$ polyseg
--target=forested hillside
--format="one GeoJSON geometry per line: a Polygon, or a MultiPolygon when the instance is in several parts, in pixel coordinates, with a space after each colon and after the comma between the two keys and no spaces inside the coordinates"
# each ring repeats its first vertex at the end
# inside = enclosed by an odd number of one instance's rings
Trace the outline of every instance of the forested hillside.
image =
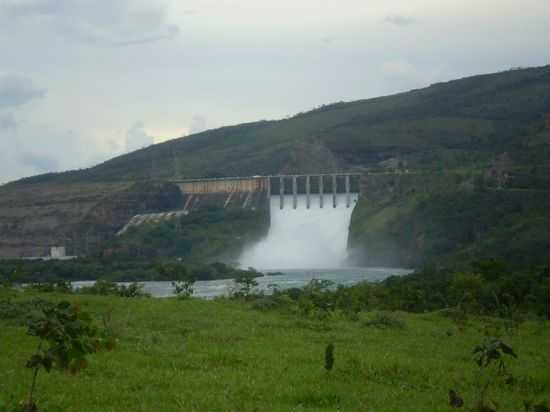
{"type": "MultiPolygon", "coordinates": [[[[67,239],[94,239],[98,250],[109,245],[109,239],[127,220],[130,213],[122,213],[123,207],[144,213],[180,206],[168,181],[183,178],[353,171],[363,173],[362,198],[353,216],[349,241],[356,264],[375,265],[418,266],[431,262],[461,262],[472,258],[498,256],[518,265],[538,263],[550,257],[550,236],[545,229],[549,225],[550,171],[550,66],[471,77],[433,85],[427,88],[375,99],[331,104],[278,121],[262,121],[217,129],[155,145],[108,161],[89,169],[36,176],[0,187],[0,255],[17,256],[37,248],[63,243],[67,239]],[[89,207],[82,208],[82,196],[89,200],[89,207]],[[31,193],[40,193],[40,202],[36,203],[31,193]]],[[[139,250],[140,238],[136,232],[131,240],[132,249],[139,250]]],[[[162,253],[180,254],[184,252],[163,247],[162,253]]],[[[141,233],[143,239],[153,239],[155,234],[141,233]]],[[[212,234],[225,230],[211,226],[212,234]]],[[[214,242],[217,249],[223,249],[223,242],[214,242]]]]}

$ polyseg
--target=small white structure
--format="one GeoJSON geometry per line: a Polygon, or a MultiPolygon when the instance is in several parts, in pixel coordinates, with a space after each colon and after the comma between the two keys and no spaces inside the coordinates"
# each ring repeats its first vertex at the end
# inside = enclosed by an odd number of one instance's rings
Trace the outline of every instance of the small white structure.
{"type": "Polygon", "coordinates": [[[51,247],[50,252],[50,257],[53,259],[62,259],[66,257],[66,248],[62,246],[57,246],[59,247],[51,247]]]}

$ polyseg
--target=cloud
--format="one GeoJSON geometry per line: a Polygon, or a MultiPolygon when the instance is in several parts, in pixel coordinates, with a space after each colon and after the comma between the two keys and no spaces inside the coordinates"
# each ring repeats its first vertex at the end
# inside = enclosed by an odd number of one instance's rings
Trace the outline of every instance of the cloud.
{"type": "Polygon", "coordinates": [[[4,4],[0,6],[0,21],[11,22],[15,20],[31,25],[49,27],[59,31],[63,36],[78,41],[110,46],[126,46],[151,42],[174,37],[179,31],[178,26],[167,23],[167,13],[162,4],[154,6],[148,2],[140,0],[121,0],[110,2],[82,0],[7,0],[4,4]]]}
{"type": "Polygon", "coordinates": [[[331,37],[329,36],[325,36],[321,38],[321,40],[322,44],[326,45],[330,45],[335,40],[331,37]]]}
{"type": "Polygon", "coordinates": [[[0,113],[0,131],[1,129],[8,130],[15,130],[17,127],[17,122],[13,114],[11,113],[0,113]]]}
{"type": "Polygon", "coordinates": [[[147,134],[144,128],[144,122],[138,121],[127,131],[126,136],[126,151],[132,151],[140,149],[148,146],[154,143],[154,137],[147,134]]]}
{"type": "Polygon", "coordinates": [[[402,27],[409,26],[415,23],[416,19],[412,17],[408,16],[398,15],[390,15],[385,17],[384,21],[389,24],[402,27]]]}
{"type": "Polygon", "coordinates": [[[84,130],[77,132],[67,128],[54,126],[29,119],[16,124],[13,128],[14,117],[8,114],[7,116],[0,115],[0,121],[7,119],[9,127],[5,128],[0,127],[0,184],[26,176],[34,175],[38,173],[58,172],[91,166],[112,157],[116,154],[111,151],[105,140],[84,130]]]}
{"type": "Polygon", "coordinates": [[[199,133],[206,130],[207,128],[207,124],[206,119],[202,116],[198,114],[196,114],[192,117],[188,133],[193,134],[199,133]]]}
{"type": "Polygon", "coordinates": [[[31,152],[24,152],[19,154],[19,160],[21,165],[29,169],[33,172],[38,173],[44,173],[49,172],[56,171],[60,169],[59,161],[52,157],[48,156],[43,153],[38,154],[31,152]]]}
{"type": "Polygon", "coordinates": [[[0,109],[7,108],[14,108],[25,104],[35,99],[43,97],[46,95],[46,89],[42,89],[34,87],[32,80],[25,77],[13,74],[7,74],[0,77],[0,109]]]}
{"type": "Polygon", "coordinates": [[[380,66],[380,78],[384,79],[387,84],[387,88],[388,92],[396,92],[408,90],[416,88],[425,87],[432,83],[439,81],[448,77],[448,69],[440,65],[433,65],[427,68],[416,65],[405,59],[397,59],[383,62],[380,66]]]}
{"type": "Polygon", "coordinates": [[[381,66],[387,76],[392,77],[398,78],[405,77],[409,78],[412,77],[417,77],[419,74],[417,68],[411,63],[405,60],[392,60],[384,62],[381,66]]]}

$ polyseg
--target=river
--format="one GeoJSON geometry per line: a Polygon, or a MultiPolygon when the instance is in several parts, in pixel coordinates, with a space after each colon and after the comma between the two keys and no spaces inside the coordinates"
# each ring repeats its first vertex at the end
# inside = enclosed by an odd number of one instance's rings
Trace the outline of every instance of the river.
{"type": "MultiPolygon", "coordinates": [[[[313,279],[333,281],[335,285],[349,286],[363,281],[376,282],[393,275],[400,276],[408,274],[411,270],[394,268],[360,268],[316,269],[294,269],[274,270],[270,271],[283,273],[276,276],[265,276],[257,278],[258,286],[255,291],[270,294],[274,286],[281,290],[292,288],[299,288],[305,286],[313,279]]],[[[222,280],[198,281],[194,284],[194,297],[209,299],[217,297],[230,295],[234,286],[233,280],[229,279],[222,280]]],[[[171,281],[148,281],[142,282],[145,291],[158,298],[174,296],[171,281]]],[[[95,281],[81,281],[72,283],[75,288],[92,285],[95,281]]],[[[129,284],[123,282],[120,284],[129,284]]]]}

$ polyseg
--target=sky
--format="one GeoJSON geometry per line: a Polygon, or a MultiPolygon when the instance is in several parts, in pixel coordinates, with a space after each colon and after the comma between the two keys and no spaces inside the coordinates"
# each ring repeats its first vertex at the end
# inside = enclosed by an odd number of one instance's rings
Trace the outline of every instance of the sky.
{"type": "Polygon", "coordinates": [[[0,0],[0,184],[25,176],[88,167],[118,155],[159,142],[221,126],[265,119],[278,119],[331,102],[357,100],[427,86],[435,82],[513,68],[550,64],[550,0],[157,0],[0,0]]]}

